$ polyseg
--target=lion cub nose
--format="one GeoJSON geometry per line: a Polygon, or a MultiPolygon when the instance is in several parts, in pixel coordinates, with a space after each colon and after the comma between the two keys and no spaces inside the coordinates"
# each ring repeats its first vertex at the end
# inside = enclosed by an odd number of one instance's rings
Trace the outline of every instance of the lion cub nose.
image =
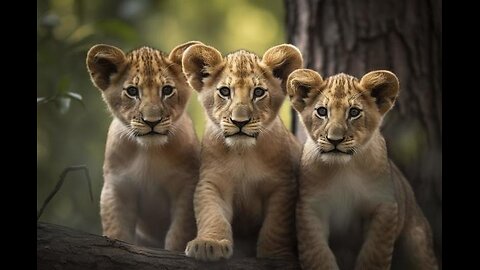
{"type": "Polygon", "coordinates": [[[160,120],[152,121],[148,121],[142,118],[143,122],[153,129],[157,124],[161,122],[162,118],[158,119],[160,120]]]}
{"type": "Polygon", "coordinates": [[[327,139],[332,145],[336,146],[342,142],[342,140],[343,142],[345,138],[343,137],[339,139],[331,139],[327,137],[327,139]]]}
{"type": "Polygon", "coordinates": [[[244,126],[249,123],[251,119],[250,119],[243,121],[236,121],[231,118],[230,117],[231,122],[239,128],[241,129],[244,126]]]}

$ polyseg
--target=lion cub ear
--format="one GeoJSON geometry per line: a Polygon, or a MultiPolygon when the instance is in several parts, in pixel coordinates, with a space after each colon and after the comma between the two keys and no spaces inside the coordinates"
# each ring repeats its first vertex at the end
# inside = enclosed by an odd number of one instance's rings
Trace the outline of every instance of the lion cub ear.
{"type": "Polygon", "coordinates": [[[187,48],[183,55],[182,60],[183,71],[186,76],[189,83],[196,91],[200,92],[204,85],[204,79],[208,77],[217,70],[223,62],[223,58],[220,52],[214,48],[203,44],[197,44],[187,48]]]}
{"type": "Polygon", "coordinates": [[[110,86],[111,80],[111,75],[119,72],[123,70],[126,65],[126,57],[123,51],[116,47],[108,45],[103,44],[99,44],[94,46],[88,51],[86,61],[87,68],[89,72],[92,81],[95,86],[101,90],[106,90],[110,86]]]}
{"type": "Polygon", "coordinates": [[[291,73],[288,78],[287,83],[287,92],[293,106],[298,112],[302,112],[306,106],[310,105],[311,103],[320,93],[322,89],[323,79],[316,71],[308,69],[298,69],[291,73]]]}
{"type": "Polygon", "coordinates": [[[282,81],[282,90],[286,93],[286,81],[291,72],[302,67],[303,65],[303,59],[301,53],[298,48],[292,45],[288,44],[282,44],[271,48],[266,51],[262,58],[262,62],[269,67],[272,71],[274,76],[282,81]]]}
{"type": "Polygon", "coordinates": [[[363,76],[360,81],[360,85],[370,92],[370,95],[375,98],[375,101],[380,113],[383,115],[387,112],[392,108],[399,93],[399,81],[395,74],[389,71],[383,70],[379,70],[370,72],[363,76]]]}
{"type": "Polygon", "coordinates": [[[184,43],[177,46],[171,51],[168,57],[170,61],[179,65],[182,65],[182,59],[183,55],[187,48],[188,48],[193,45],[199,44],[203,44],[202,42],[196,41],[190,41],[185,43],[184,43]]]}

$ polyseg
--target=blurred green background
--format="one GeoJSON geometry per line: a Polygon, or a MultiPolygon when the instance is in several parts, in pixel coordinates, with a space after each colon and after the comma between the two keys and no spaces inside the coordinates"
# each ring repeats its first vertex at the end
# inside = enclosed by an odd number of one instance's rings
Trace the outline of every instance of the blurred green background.
{"type": "MultiPolygon", "coordinates": [[[[90,201],[83,172],[73,172],[68,175],[64,185],[47,207],[40,220],[70,227],[101,235],[101,226],[99,216],[99,197],[102,185],[102,168],[106,135],[111,118],[98,90],[91,84],[85,65],[85,57],[89,48],[98,43],[110,44],[127,51],[146,45],[168,52],[178,44],[191,40],[198,40],[215,47],[225,54],[243,48],[261,55],[270,47],[286,42],[284,26],[284,1],[222,0],[121,0],[103,0],[51,0],[53,1],[37,1],[37,210],[54,187],[62,171],[68,166],[84,164],[88,167],[92,181],[94,201],[90,201]]],[[[189,103],[188,112],[193,118],[197,134],[201,138],[204,126],[204,114],[194,94],[189,103]]],[[[281,111],[281,117],[288,126],[290,122],[289,106],[286,101],[281,111]]]]}

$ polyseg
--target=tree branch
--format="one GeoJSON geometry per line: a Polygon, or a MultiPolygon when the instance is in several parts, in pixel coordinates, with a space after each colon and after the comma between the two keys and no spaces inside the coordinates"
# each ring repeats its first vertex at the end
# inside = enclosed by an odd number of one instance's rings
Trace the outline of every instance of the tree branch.
{"type": "Polygon", "coordinates": [[[235,258],[214,263],[200,262],[188,257],[178,252],[173,252],[161,249],[154,249],[139,247],[120,241],[71,229],[63,226],[46,223],[37,222],[37,269],[62,269],[66,270],[87,269],[91,270],[98,269],[113,269],[117,270],[128,269],[187,269],[207,269],[211,270],[220,269],[256,269],[263,270],[278,269],[287,270],[300,269],[296,261],[248,258],[235,258]]]}
{"type": "Polygon", "coordinates": [[[59,180],[56,185],[55,187],[45,200],[40,210],[38,211],[37,216],[37,221],[38,221],[47,205],[63,185],[65,178],[68,173],[72,171],[83,170],[88,184],[90,199],[92,203],[93,201],[93,197],[91,183],[91,177],[90,179],[88,168],[84,165],[76,165],[74,166],[70,166],[65,169],[60,176],[59,180]]]}

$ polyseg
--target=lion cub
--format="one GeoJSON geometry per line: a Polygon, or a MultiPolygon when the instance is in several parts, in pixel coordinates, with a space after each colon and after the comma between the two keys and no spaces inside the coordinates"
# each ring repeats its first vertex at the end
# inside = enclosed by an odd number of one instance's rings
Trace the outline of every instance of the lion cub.
{"type": "Polygon", "coordinates": [[[389,71],[373,71],[363,76],[360,80],[348,75],[340,74],[324,79],[314,70],[301,69],[293,72],[289,77],[287,83],[288,94],[294,107],[298,112],[307,131],[308,137],[304,147],[300,165],[299,196],[296,213],[299,256],[303,269],[389,269],[392,262],[392,255],[395,245],[394,261],[404,265],[397,269],[438,269],[433,251],[430,227],[416,201],[411,187],[399,170],[388,158],[385,141],[379,129],[383,117],[393,106],[399,91],[399,83],[397,77],[389,71]]]}
{"type": "Polygon", "coordinates": [[[86,61],[93,84],[99,89],[113,117],[107,137],[104,165],[104,184],[101,194],[100,209],[104,236],[141,245],[165,248],[171,250],[183,251],[188,241],[194,238],[195,230],[195,222],[193,212],[193,192],[198,179],[199,155],[199,143],[193,128],[191,118],[184,112],[191,90],[182,71],[181,62],[182,55],[186,48],[200,42],[189,42],[178,46],[168,55],[152,48],[144,47],[132,51],[126,54],[118,48],[107,45],[95,45],[89,50],[86,61]]]}
{"type": "Polygon", "coordinates": [[[298,49],[291,45],[280,45],[269,49],[261,58],[252,53],[242,50],[223,56],[215,48],[203,45],[194,45],[187,49],[183,57],[183,69],[191,86],[199,93],[199,99],[205,109],[207,116],[207,125],[202,144],[200,179],[194,195],[194,208],[198,228],[197,237],[188,244],[185,251],[188,256],[201,260],[210,261],[231,257],[235,238],[235,257],[254,256],[260,257],[294,255],[295,246],[294,213],[296,194],[296,171],[300,157],[301,147],[297,140],[286,128],[279,117],[278,112],[286,95],[285,83],[288,76],[292,71],[302,66],[302,56],[298,49]]]}

